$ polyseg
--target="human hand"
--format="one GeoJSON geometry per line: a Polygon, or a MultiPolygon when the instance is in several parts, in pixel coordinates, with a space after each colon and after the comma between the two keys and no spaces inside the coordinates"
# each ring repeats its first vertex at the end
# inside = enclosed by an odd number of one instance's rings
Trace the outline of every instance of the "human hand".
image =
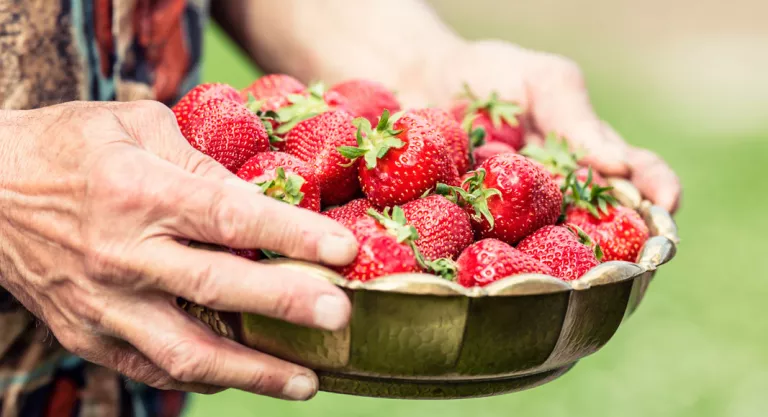
{"type": "Polygon", "coordinates": [[[524,49],[503,41],[488,41],[470,42],[456,41],[428,56],[430,61],[420,68],[424,77],[414,77],[415,83],[399,90],[406,104],[448,103],[465,83],[481,98],[496,90],[503,99],[517,102],[524,110],[521,120],[529,134],[529,140],[537,141],[552,131],[566,139],[572,147],[584,152],[583,162],[591,165],[603,174],[630,178],[642,194],[656,204],[672,212],[678,208],[681,191],[679,180],[673,170],[657,155],[647,150],[628,145],[608,124],[598,118],[590,103],[584,79],[578,65],[562,57],[524,49]]]}
{"type": "Polygon", "coordinates": [[[70,103],[32,111],[0,112],[0,211],[5,219],[0,226],[0,284],[48,326],[63,347],[79,356],[155,387],[208,393],[231,387],[285,399],[305,400],[315,394],[319,382],[312,371],[250,349],[219,336],[175,306],[177,296],[218,310],[252,312],[308,326],[335,330],[346,326],[350,312],[350,301],[338,287],[289,269],[255,263],[233,255],[188,247],[179,241],[192,240],[239,248],[265,248],[295,258],[343,266],[356,256],[356,240],[344,227],[326,217],[270,199],[188,145],[180,133],[172,112],[160,103],[144,101],[128,103],[70,103]]]}

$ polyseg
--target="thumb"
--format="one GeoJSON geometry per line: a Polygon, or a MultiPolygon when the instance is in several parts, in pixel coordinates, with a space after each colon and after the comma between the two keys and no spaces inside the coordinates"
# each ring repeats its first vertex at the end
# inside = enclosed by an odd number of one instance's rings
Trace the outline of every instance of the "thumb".
{"type": "Polygon", "coordinates": [[[573,149],[583,152],[583,162],[592,166],[605,175],[627,176],[629,172],[627,161],[627,146],[623,139],[608,125],[599,119],[591,105],[583,76],[578,66],[573,62],[558,56],[536,53],[530,61],[527,76],[533,122],[542,134],[553,132],[566,139],[573,149]]]}
{"type": "Polygon", "coordinates": [[[175,116],[169,108],[160,102],[146,100],[118,104],[114,107],[113,111],[130,135],[136,140],[148,151],[178,166],[187,171],[203,177],[222,180],[238,178],[218,162],[193,148],[181,133],[175,116]]]}

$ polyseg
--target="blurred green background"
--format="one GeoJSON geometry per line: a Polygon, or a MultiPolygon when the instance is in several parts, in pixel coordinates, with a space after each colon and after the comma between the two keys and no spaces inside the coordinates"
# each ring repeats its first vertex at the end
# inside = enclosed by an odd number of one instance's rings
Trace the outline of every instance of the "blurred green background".
{"type": "MultiPolygon", "coordinates": [[[[764,262],[768,254],[768,221],[764,212],[768,199],[765,182],[768,171],[768,40],[768,2],[748,0],[716,1],[606,0],[541,0],[534,2],[432,0],[437,11],[461,33],[470,38],[493,37],[507,39],[527,47],[562,53],[581,63],[596,107],[629,141],[658,152],[678,171],[684,187],[683,206],[677,217],[682,239],[677,258],[659,273],[640,309],[600,352],[584,360],[569,373],[554,382],[532,390],[493,398],[443,401],[403,401],[347,397],[322,393],[308,403],[281,402],[234,391],[193,399],[188,416],[283,416],[380,416],[395,417],[434,413],[443,416],[652,416],[739,417],[768,415],[768,315],[762,302],[768,300],[768,279],[764,262]]],[[[243,88],[259,73],[214,25],[207,32],[204,77],[207,81],[224,81],[243,88]]]]}

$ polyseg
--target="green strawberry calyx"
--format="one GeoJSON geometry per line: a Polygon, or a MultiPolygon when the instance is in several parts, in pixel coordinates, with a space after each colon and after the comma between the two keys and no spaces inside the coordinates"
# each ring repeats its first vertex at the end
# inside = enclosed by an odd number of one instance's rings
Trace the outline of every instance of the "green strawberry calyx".
{"type": "Polygon", "coordinates": [[[389,110],[384,110],[375,129],[366,118],[359,117],[353,120],[353,123],[357,128],[356,138],[357,142],[357,146],[342,146],[337,149],[341,155],[350,160],[350,164],[354,163],[358,158],[364,158],[366,169],[372,169],[376,167],[377,161],[385,156],[390,149],[395,148],[401,148],[406,145],[402,140],[397,137],[403,130],[394,130],[394,123],[403,115],[403,111],[390,115],[389,110]]]}
{"type": "Polygon", "coordinates": [[[279,117],[275,111],[262,111],[260,107],[264,105],[264,100],[257,100],[250,92],[246,106],[246,107],[259,117],[267,133],[270,144],[271,150],[277,150],[276,144],[285,140],[274,132],[273,123],[279,124],[279,117]]]}
{"type": "Polygon", "coordinates": [[[416,242],[419,238],[419,234],[415,227],[409,224],[402,208],[398,206],[385,208],[381,213],[372,208],[367,210],[367,214],[379,222],[390,234],[396,238],[398,243],[405,244],[410,247],[418,264],[423,270],[449,280],[453,280],[458,272],[458,268],[455,262],[450,259],[444,258],[433,260],[426,260],[417,246],[416,242]]]}
{"type": "Polygon", "coordinates": [[[476,112],[472,114],[467,114],[461,123],[462,129],[467,132],[469,141],[468,151],[470,164],[474,165],[475,162],[473,153],[474,149],[485,144],[486,130],[481,126],[473,127],[474,120],[479,116],[476,112]]]}
{"type": "Polygon", "coordinates": [[[564,211],[567,207],[571,206],[586,210],[593,216],[598,219],[602,218],[601,214],[609,214],[609,206],[615,207],[619,205],[618,200],[610,193],[614,187],[601,187],[593,182],[593,172],[590,166],[588,172],[586,181],[579,181],[576,177],[575,172],[568,173],[562,188],[564,198],[563,203],[564,211]]]}
{"type": "Polygon", "coordinates": [[[578,161],[580,159],[578,154],[571,151],[566,142],[555,133],[551,132],[546,136],[543,146],[530,143],[520,150],[520,154],[540,163],[554,175],[560,175],[564,177],[568,175],[579,168],[578,161]]]}
{"type": "Polygon", "coordinates": [[[392,208],[385,208],[381,213],[372,208],[368,209],[366,213],[373,218],[387,230],[387,232],[396,238],[398,243],[403,243],[410,244],[419,238],[417,230],[412,226],[408,224],[403,210],[397,205],[392,208]]]}
{"type": "Polygon", "coordinates": [[[591,238],[584,230],[572,223],[567,223],[565,226],[573,233],[578,237],[580,243],[591,248],[598,262],[602,262],[604,254],[602,249],[600,245],[591,238]]]}
{"type": "Polygon", "coordinates": [[[480,168],[469,177],[464,180],[461,187],[452,186],[442,183],[438,183],[435,190],[436,193],[442,195],[451,201],[461,206],[472,206],[475,212],[472,217],[477,221],[484,219],[488,222],[491,230],[494,228],[494,218],[489,209],[488,204],[488,200],[495,195],[502,199],[502,193],[496,188],[488,188],[483,184],[487,174],[484,168],[480,168]],[[467,187],[466,191],[463,186],[467,187]]]}
{"type": "Polygon", "coordinates": [[[286,96],[291,105],[279,109],[275,112],[278,120],[280,123],[277,129],[275,130],[278,135],[283,135],[287,133],[299,123],[330,110],[329,104],[324,100],[325,86],[321,83],[314,83],[308,87],[308,94],[290,94],[286,96]]]}
{"type": "Polygon", "coordinates": [[[287,174],[282,166],[275,169],[276,176],[270,180],[254,183],[259,186],[265,195],[292,205],[296,205],[300,204],[304,197],[304,193],[300,190],[305,182],[304,178],[293,173],[287,174]]]}
{"type": "Polygon", "coordinates": [[[480,98],[471,90],[467,83],[463,84],[464,92],[464,96],[471,100],[465,112],[468,115],[483,111],[487,112],[494,127],[498,129],[502,126],[502,122],[512,126],[517,126],[519,123],[517,116],[523,113],[523,110],[517,103],[503,100],[499,98],[498,92],[494,91],[486,98],[480,98]]]}

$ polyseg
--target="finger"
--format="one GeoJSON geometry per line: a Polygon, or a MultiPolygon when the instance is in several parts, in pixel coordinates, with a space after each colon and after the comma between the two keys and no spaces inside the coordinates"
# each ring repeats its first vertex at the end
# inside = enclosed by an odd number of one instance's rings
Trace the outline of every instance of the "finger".
{"type": "Polygon", "coordinates": [[[293,206],[265,196],[257,191],[258,187],[238,179],[225,182],[179,178],[166,190],[169,195],[166,200],[173,203],[165,207],[165,217],[161,222],[169,233],[194,240],[240,249],[260,248],[270,250],[289,257],[332,265],[345,265],[353,260],[357,252],[357,241],[347,228],[327,217],[314,212],[293,206]]]}
{"type": "Polygon", "coordinates": [[[204,384],[190,383],[183,383],[174,379],[166,372],[150,361],[147,357],[131,346],[119,340],[106,336],[94,336],[79,334],[75,336],[76,340],[60,340],[67,350],[90,362],[115,371],[134,381],[163,390],[174,390],[206,394],[210,394],[222,391],[223,388],[204,384]]]}
{"type": "Polygon", "coordinates": [[[673,213],[678,209],[681,195],[681,187],[679,179],[675,173],[659,156],[652,152],[644,149],[636,148],[630,148],[628,155],[628,161],[631,168],[631,180],[637,186],[639,191],[647,198],[655,204],[673,213]]]}
{"type": "Polygon", "coordinates": [[[176,241],[170,239],[142,246],[137,255],[144,270],[139,272],[154,288],[218,310],[255,313],[306,326],[334,330],[343,328],[348,324],[351,308],[349,299],[343,291],[323,278],[314,277],[308,273],[280,266],[256,263],[226,252],[186,247],[176,241]]]}
{"type": "Polygon", "coordinates": [[[146,149],[156,155],[192,173],[214,179],[221,179],[236,178],[236,176],[212,158],[196,150],[183,136],[179,128],[176,118],[170,108],[159,102],[146,100],[126,103],[119,103],[112,107],[112,111],[120,120],[126,131],[146,149]]]}
{"type": "Polygon", "coordinates": [[[591,105],[583,77],[577,65],[560,57],[536,53],[530,61],[527,77],[532,116],[538,130],[544,135],[553,132],[566,139],[573,148],[585,152],[584,162],[593,166],[602,173],[609,175],[625,176],[628,172],[625,153],[626,146],[621,138],[608,126],[597,117],[591,105]]]}
{"type": "Polygon", "coordinates": [[[118,305],[105,315],[105,324],[121,338],[129,342],[154,363],[164,370],[175,380],[183,382],[236,388],[250,392],[284,399],[307,400],[316,394],[318,386],[317,377],[312,371],[247,348],[232,341],[215,335],[200,323],[178,309],[168,300],[149,298],[140,302],[118,305]]]}

